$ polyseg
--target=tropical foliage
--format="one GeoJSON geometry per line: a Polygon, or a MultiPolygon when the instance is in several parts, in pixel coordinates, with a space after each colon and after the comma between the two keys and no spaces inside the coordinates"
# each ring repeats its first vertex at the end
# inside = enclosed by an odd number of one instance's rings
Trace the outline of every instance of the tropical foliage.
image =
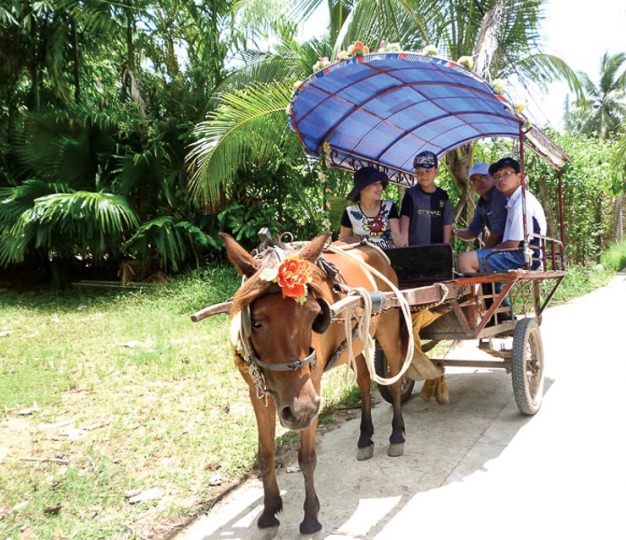
{"type": "MultiPolygon", "coordinates": [[[[256,244],[258,229],[265,225],[275,234],[290,232],[303,239],[335,223],[342,206],[332,197],[345,195],[349,179],[305,158],[295,134],[287,126],[286,110],[295,84],[310,75],[321,57],[333,60],[358,39],[375,51],[382,44],[398,44],[406,50],[437,49],[439,55],[462,61],[494,84],[500,79],[540,85],[561,76],[576,89],[575,75],[558,58],[542,55],[539,37],[543,3],[539,0],[380,0],[247,0],[243,2],[228,0],[126,0],[110,3],[93,0],[16,0],[0,4],[0,246],[0,270],[13,273],[36,269],[42,275],[95,276],[108,279],[145,279],[203,264],[219,253],[218,231],[229,231],[250,248],[256,244]],[[320,7],[328,12],[327,26],[314,37],[300,38],[304,20],[320,7]]],[[[473,156],[492,150],[475,145],[450,153],[446,158],[448,183],[461,211],[471,212],[472,200],[467,191],[467,172],[473,156]]],[[[623,54],[606,58],[607,84],[599,87],[605,94],[613,87],[614,118],[622,123],[623,54]]],[[[601,144],[602,162],[622,171],[626,162],[626,140],[615,127],[615,151],[601,144]]],[[[610,193],[624,192],[623,176],[610,174],[610,193]]],[[[579,256],[586,259],[598,253],[595,247],[579,256]]],[[[589,81],[583,78],[589,100],[593,95],[589,81]]]]}
{"type": "Polygon", "coordinates": [[[590,76],[584,73],[580,73],[580,77],[584,91],[584,96],[575,102],[575,106],[566,116],[568,130],[575,130],[604,139],[616,138],[620,131],[626,118],[626,53],[619,53],[614,55],[604,54],[600,66],[598,84],[594,83],[590,76]]]}
{"type": "Polygon", "coordinates": [[[193,124],[203,118],[211,104],[211,97],[227,73],[225,65],[230,41],[234,38],[231,2],[186,2],[182,1],[105,3],[96,1],[52,0],[45,2],[18,1],[0,9],[0,41],[6,54],[2,56],[0,93],[4,105],[0,112],[0,135],[3,142],[0,166],[3,206],[0,215],[0,266],[52,265],[53,261],[84,261],[83,266],[114,277],[122,263],[137,262],[142,276],[161,270],[174,270],[211,242],[201,227],[204,219],[200,208],[188,198],[185,158],[187,136],[193,124]]]}
{"type": "MultiPolygon", "coordinates": [[[[234,172],[228,173],[227,166],[250,164],[250,154],[244,150],[259,146],[259,137],[263,137],[263,151],[256,157],[263,163],[268,157],[268,152],[277,152],[304,167],[304,159],[293,134],[284,132],[285,118],[283,112],[290,102],[292,84],[311,75],[313,66],[320,57],[334,59],[352,43],[361,40],[372,50],[378,50],[380,43],[399,42],[405,50],[421,50],[428,46],[434,46],[440,55],[452,58],[467,57],[474,65],[479,74],[490,80],[513,78],[523,84],[531,82],[541,85],[560,76],[577,89],[577,79],[565,63],[557,58],[541,54],[538,29],[541,18],[541,2],[531,1],[484,0],[470,3],[457,1],[429,0],[398,1],[388,0],[384,2],[359,1],[328,3],[330,25],[327,34],[302,45],[293,40],[292,33],[278,32],[276,53],[254,56],[255,61],[237,74],[236,85],[245,84],[246,91],[231,90],[227,79],[220,105],[207,119],[196,127],[195,133],[198,139],[190,160],[193,167],[195,192],[210,197],[229,187],[234,179],[234,172]],[[262,130],[249,127],[253,117],[262,130]],[[266,96],[272,96],[270,105],[266,96]]],[[[461,194],[461,207],[470,201],[467,178],[474,146],[465,146],[448,155],[447,166],[461,194]]]]}

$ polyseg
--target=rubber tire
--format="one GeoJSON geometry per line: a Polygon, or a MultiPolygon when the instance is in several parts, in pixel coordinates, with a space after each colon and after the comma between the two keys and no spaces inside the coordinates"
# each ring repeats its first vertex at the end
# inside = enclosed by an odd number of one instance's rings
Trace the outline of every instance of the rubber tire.
{"type": "Polygon", "coordinates": [[[539,326],[534,318],[525,318],[516,323],[514,335],[511,362],[513,392],[519,410],[525,415],[533,415],[541,408],[544,386],[544,359],[543,346],[539,326]]]}
{"type": "MultiPolygon", "coordinates": [[[[375,370],[377,375],[381,377],[388,377],[386,359],[383,350],[378,347],[375,352],[375,370]]],[[[401,403],[405,403],[411,396],[415,385],[415,381],[405,376],[403,376],[401,384],[401,403]]],[[[379,392],[382,398],[389,403],[393,403],[392,397],[389,386],[377,384],[379,392]]]]}

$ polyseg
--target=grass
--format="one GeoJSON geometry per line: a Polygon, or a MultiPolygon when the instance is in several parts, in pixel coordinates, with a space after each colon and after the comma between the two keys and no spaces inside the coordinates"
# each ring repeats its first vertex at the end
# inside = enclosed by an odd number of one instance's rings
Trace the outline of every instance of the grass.
{"type": "MultiPolygon", "coordinates": [[[[167,286],[137,291],[100,292],[77,290],[64,293],[17,294],[0,290],[0,471],[0,538],[159,538],[207,506],[216,495],[250,473],[256,451],[256,427],[245,384],[235,369],[228,346],[228,318],[222,315],[193,324],[188,316],[196,310],[229,297],[240,283],[232,268],[217,268],[210,272],[192,275],[167,286]],[[127,494],[160,487],[163,497],[130,505],[127,494]],[[26,461],[22,458],[53,459],[58,461],[26,461]]],[[[337,370],[325,383],[325,422],[331,421],[327,411],[353,394],[343,383],[344,370],[337,370]]],[[[283,445],[293,441],[293,437],[279,431],[283,445]]]]}
{"type": "MultiPolygon", "coordinates": [[[[240,283],[231,267],[218,267],[181,278],[168,285],[137,290],[100,291],[77,289],[63,293],[43,292],[23,294],[0,289],[0,526],[0,538],[25,539],[79,538],[83,540],[111,538],[118,539],[162,538],[209,506],[214,497],[250,474],[256,451],[256,426],[246,387],[233,365],[228,344],[228,318],[220,315],[195,324],[188,318],[192,312],[230,297],[240,283]],[[160,497],[132,504],[130,496],[158,487],[160,497]]],[[[343,367],[325,376],[321,423],[333,423],[333,409],[359,403],[358,390],[346,386],[343,367]]],[[[612,270],[584,270],[571,268],[557,298],[561,300],[577,296],[609,281],[612,270]]],[[[278,430],[278,443],[287,446],[297,441],[294,434],[278,430]]]]}
{"type": "Polygon", "coordinates": [[[626,240],[610,247],[607,251],[602,254],[601,263],[605,268],[611,271],[618,272],[626,269],[626,240]]]}

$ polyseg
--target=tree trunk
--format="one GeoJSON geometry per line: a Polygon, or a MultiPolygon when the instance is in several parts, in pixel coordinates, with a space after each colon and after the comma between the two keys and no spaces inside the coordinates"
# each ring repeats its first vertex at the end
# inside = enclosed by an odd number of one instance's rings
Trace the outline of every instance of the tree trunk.
{"type": "MultiPolygon", "coordinates": [[[[467,224],[471,221],[476,205],[469,183],[469,172],[473,159],[473,153],[474,145],[466,144],[446,154],[446,160],[451,174],[459,190],[460,195],[459,202],[455,212],[455,217],[458,221],[463,215],[462,221],[467,224]]],[[[474,49],[474,58],[476,58],[473,71],[482,78],[489,78],[489,71],[494,53],[497,47],[497,33],[501,25],[502,0],[491,0],[489,7],[483,18],[474,49]]]]}
{"type": "Polygon", "coordinates": [[[470,222],[475,209],[475,202],[472,196],[472,192],[469,188],[469,173],[470,165],[473,153],[472,148],[473,144],[466,144],[451,151],[446,154],[446,162],[450,173],[459,190],[460,195],[459,202],[455,211],[455,220],[459,220],[463,214],[462,222],[466,223],[470,222]]]}
{"type": "Polygon", "coordinates": [[[488,78],[492,58],[497,46],[497,33],[501,25],[502,0],[491,0],[489,7],[483,18],[474,49],[474,57],[476,58],[473,71],[479,76],[483,78],[488,78]]]}

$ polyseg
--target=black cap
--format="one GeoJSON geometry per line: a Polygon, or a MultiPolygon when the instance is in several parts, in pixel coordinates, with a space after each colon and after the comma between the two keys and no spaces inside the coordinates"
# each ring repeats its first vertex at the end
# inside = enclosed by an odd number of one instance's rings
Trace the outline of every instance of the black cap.
{"type": "Polygon", "coordinates": [[[413,164],[414,169],[418,167],[422,167],[428,169],[438,167],[438,159],[436,154],[430,151],[422,151],[416,155],[414,159],[413,164]]]}
{"type": "Polygon", "coordinates": [[[346,198],[351,201],[357,201],[361,190],[369,185],[381,181],[384,189],[388,185],[389,181],[387,174],[371,166],[359,168],[354,174],[354,187],[350,193],[348,194],[346,198]]]}
{"type": "Polygon", "coordinates": [[[489,174],[492,176],[499,171],[506,167],[510,167],[514,169],[517,174],[522,170],[518,161],[510,157],[505,157],[490,165],[489,170],[489,174]]]}

